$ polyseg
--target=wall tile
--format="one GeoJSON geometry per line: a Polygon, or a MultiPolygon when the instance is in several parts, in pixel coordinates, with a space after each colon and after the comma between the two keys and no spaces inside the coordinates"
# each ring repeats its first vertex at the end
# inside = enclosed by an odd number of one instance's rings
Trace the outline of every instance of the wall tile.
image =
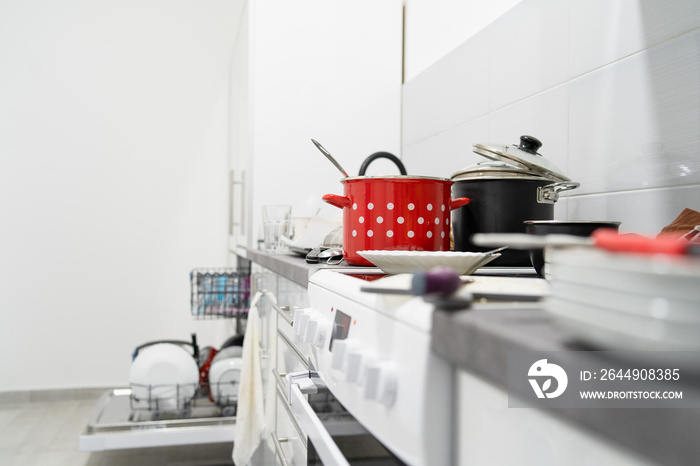
{"type": "Polygon", "coordinates": [[[434,65],[440,77],[438,89],[439,109],[438,123],[441,130],[445,130],[489,112],[489,49],[488,32],[482,32],[464,43],[434,65]]]}
{"type": "Polygon", "coordinates": [[[564,82],[568,77],[569,1],[555,0],[528,0],[519,4],[492,24],[490,34],[492,42],[491,53],[491,109],[494,110],[564,82]]]}
{"type": "Polygon", "coordinates": [[[411,145],[403,147],[402,158],[409,174],[449,178],[457,171],[480,162],[486,159],[473,153],[473,143],[486,141],[489,130],[489,122],[488,117],[482,117],[456,126],[435,136],[429,137],[411,145]]]}
{"type": "Polygon", "coordinates": [[[511,105],[491,114],[490,119],[490,140],[483,142],[514,144],[519,143],[519,137],[526,134],[536,137],[542,141],[543,145],[539,152],[558,167],[564,173],[568,175],[567,159],[568,139],[568,86],[564,84],[511,105]]]}
{"type": "Polygon", "coordinates": [[[474,143],[482,143],[488,141],[489,128],[489,118],[486,116],[459,125],[449,130],[442,133],[438,136],[438,141],[441,155],[440,162],[440,168],[441,172],[447,174],[442,176],[451,177],[455,172],[471,166],[487,159],[472,152],[474,143]]]}
{"type": "Polygon", "coordinates": [[[402,160],[409,174],[421,176],[445,176],[444,173],[440,173],[439,164],[436,162],[439,158],[440,150],[438,136],[431,136],[409,146],[404,146],[402,153],[402,160]]]}
{"type": "Polygon", "coordinates": [[[580,192],[589,193],[692,184],[700,183],[700,159],[697,154],[700,143],[700,29],[570,81],[570,107],[569,165],[571,176],[582,183],[580,192]]]}
{"type": "Polygon", "coordinates": [[[671,223],[686,207],[700,212],[700,185],[682,187],[654,189],[569,197],[569,219],[584,220],[598,220],[621,221],[620,231],[627,233],[632,232],[641,234],[654,235],[658,234],[662,228],[671,223]]]}
{"type": "Polygon", "coordinates": [[[427,137],[435,135],[439,132],[439,96],[438,92],[440,77],[438,68],[433,66],[403,85],[402,100],[402,142],[404,146],[413,144],[427,137]]]}
{"type": "Polygon", "coordinates": [[[627,0],[571,0],[570,21],[571,30],[570,43],[570,77],[575,77],[660,43],[678,35],[679,30],[685,32],[697,27],[700,22],[700,10],[697,6],[697,0],[675,0],[671,2],[662,2],[654,0],[631,1],[627,0]]]}

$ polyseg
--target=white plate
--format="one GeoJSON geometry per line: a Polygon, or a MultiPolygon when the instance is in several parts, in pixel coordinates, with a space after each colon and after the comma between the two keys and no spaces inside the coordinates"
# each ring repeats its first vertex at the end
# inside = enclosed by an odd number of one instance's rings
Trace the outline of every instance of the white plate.
{"type": "Polygon", "coordinates": [[[185,349],[178,345],[166,343],[160,343],[141,349],[131,366],[129,378],[133,395],[140,407],[163,410],[168,409],[182,409],[187,402],[194,396],[199,383],[199,371],[196,361],[185,349]]]}
{"type": "Polygon", "coordinates": [[[410,273],[419,270],[426,270],[437,267],[446,267],[450,268],[460,275],[469,275],[484,265],[500,256],[498,253],[494,254],[471,252],[443,251],[396,251],[374,250],[364,250],[357,253],[388,274],[410,273]]]}
{"type": "Polygon", "coordinates": [[[212,395],[215,401],[220,404],[229,404],[237,398],[238,394],[240,375],[242,364],[242,359],[238,357],[233,358],[219,359],[212,364],[209,374],[209,379],[212,395]]]}
{"type": "Polygon", "coordinates": [[[242,346],[231,346],[224,348],[217,353],[212,360],[212,365],[219,360],[230,358],[240,357],[242,354],[242,346]]]}

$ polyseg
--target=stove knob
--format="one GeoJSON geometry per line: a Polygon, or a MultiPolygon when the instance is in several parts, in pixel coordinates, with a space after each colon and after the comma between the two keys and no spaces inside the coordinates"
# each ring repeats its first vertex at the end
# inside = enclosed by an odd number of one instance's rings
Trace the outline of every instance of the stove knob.
{"type": "Polygon", "coordinates": [[[326,344],[327,337],[330,333],[331,329],[331,323],[326,321],[322,319],[319,319],[316,333],[315,338],[313,342],[311,342],[315,347],[321,348],[326,344]]]}
{"type": "Polygon", "coordinates": [[[317,316],[312,316],[308,321],[302,341],[311,345],[321,348],[324,344],[326,340],[326,336],[329,331],[329,325],[321,318],[317,316]]]}
{"type": "Polygon", "coordinates": [[[368,365],[375,361],[375,355],[370,351],[357,348],[348,353],[348,367],[346,375],[346,381],[360,385],[364,384],[365,375],[365,371],[368,365]]]}
{"type": "Polygon", "coordinates": [[[379,384],[381,367],[381,363],[375,363],[368,365],[366,372],[366,380],[363,393],[365,399],[369,399],[378,400],[379,396],[379,384]]]}
{"type": "Polygon", "coordinates": [[[332,353],[331,368],[336,370],[343,371],[345,370],[345,362],[348,354],[350,350],[354,348],[357,344],[357,342],[351,339],[337,340],[337,339],[333,341],[332,353]]]}
{"type": "Polygon", "coordinates": [[[366,379],[363,393],[365,398],[377,400],[387,406],[391,406],[395,400],[397,388],[397,377],[395,365],[390,362],[375,363],[368,364],[366,372],[366,379]]]}
{"type": "Polygon", "coordinates": [[[305,331],[301,340],[305,343],[312,344],[315,342],[318,331],[319,326],[319,322],[317,318],[310,317],[307,323],[305,331]]]}
{"type": "Polygon", "coordinates": [[[297,338],[300,339],[304,337],[308,323],[311,317],[311,309],[295,309],[295,315],[293,323],[293,328],[295,332],[297,338]]]}
{"type": "Polygon", "coordinates": [[[358,348],[354,348],[349,351],[347,357],[347,364],[346,381],[353,383],[358,383],[360,373],[361,357],[362,351],[358,348]]]}

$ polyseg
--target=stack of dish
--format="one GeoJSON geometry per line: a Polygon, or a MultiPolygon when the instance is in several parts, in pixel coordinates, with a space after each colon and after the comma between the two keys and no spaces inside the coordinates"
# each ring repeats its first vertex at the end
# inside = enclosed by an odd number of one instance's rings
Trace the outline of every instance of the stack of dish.
{"type": "Polygon", "coordinates": [[[700,258],[689,256],[656,255],[607,252],[588,247],[576,248],[553,248],[549,254],[550,278],[550,295],[545,301],[545,309],[583,340],[597,347],[614,350],[700,350],[700,258]]]}
{"type": "Polygon", "coordinates": [[[213,359],[209,372],[209,378],[210,392],[212,400],[219,405],[224,406],[232,406],[237,400],[240,375],[242,364],[242,347],[238,346],[230,346],[219,351],[213,359]]]}
{"type": "Polygon", "coordinates": [[[141,349],[132,364],[129,379],[132,391],[133,407],[137,409],[143,409],[155,411],[179,409],[184,409],[195,395],[199,385],[199,369],[195,360],[183,347],[176,344],[166,343],[160,343],[141,349]]]}

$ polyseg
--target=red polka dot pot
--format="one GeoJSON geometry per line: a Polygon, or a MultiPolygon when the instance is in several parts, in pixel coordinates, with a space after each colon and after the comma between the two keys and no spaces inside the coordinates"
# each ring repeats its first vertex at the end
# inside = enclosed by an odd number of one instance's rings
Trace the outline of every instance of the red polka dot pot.
{"type": "Polygon", "coordinates": [[[367,176],[349,177],[342,180],[345,195],[328,194],[322,197],[325,202],[343,209],[343,240],[344,258],[349,264],[369,266],[373,265],[356,252],[365,250],[445,251],[450,249],[450,233],[451,211],[468,204],[470,200],[466,198],[451,199],[451,180],[443,178],[403,176],[367,176]]]}

